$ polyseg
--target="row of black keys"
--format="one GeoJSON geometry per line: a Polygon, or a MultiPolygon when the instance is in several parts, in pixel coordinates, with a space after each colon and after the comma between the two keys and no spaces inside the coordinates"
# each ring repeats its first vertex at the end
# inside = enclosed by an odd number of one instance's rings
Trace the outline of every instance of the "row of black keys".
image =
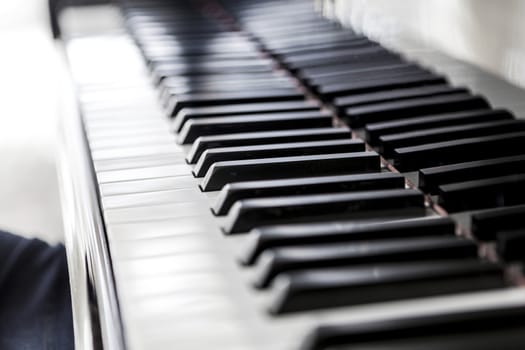
{"type": "MultiPolygon", "coordinates": [[[[353,41],[343,40],[335,55],[328,51],[333,44],[327,44],[325,36],[317,45],[309,45],[307,50],[294,57],[293,48],[265,43],[279,59],[298,73],[304,81],[326,100],[331,100],[341,115],[346,115],[358,127],[363,120],[377,121],[367,134],[370,140],[374,126],[379,130],[376,135],[387,135],[390,126],[392,137],[381,140],[380,149],[385,155],[397,148],[515,131],[523,131],[523,124],[515,122],[507,111],[488,111],[484,100],[466,95],[466,90],[449,88],[441,77],[430,74],[409,64],[399,63],[351,72],[353,67],[344,72],[345,64],[339,65],[332,71],[325,70],[314,60],[326,60],[329,69],[334,67],[333,61],[347,61],[348,47],[360,45],[359,38],[353,41]],[[389,111],[400,115],[399,123],[381,123],[389,111]],[[431,114],[436,110],[451,113],[416,119],[414,115],[431,114]],[[414,98],[406,107],[387,103],[393,101],[414,98]],[[367,92],[352,89],[374,89],[383,83],[385,91],[367,92]],[[378,102],[383,103],[378,110],[385,109],[385,114],[366,106],[378,102]],[[439,96],[451,94],[459,98],[440,100],[439,96]],[[316,71],[326,77],[310,77],[316,71]],[[343,76],[347,81],[337,82],[338,76],[343,76]],[[419,99],[427,96],[438,96],[434,99],[419,99]],[[305,61],[307,69],[299,69],[305,61]],[[340,94],[351,95],[333,99],[340,94]],[[426,107],[430,112],[421,113],[426,107]],[[358,81],[361,73],[364,81],[358,81]],[[468,113],[456,112],[465,109],[468,113]]],[[[524,342],[523,331],[525,308],[507,308],[494,310],[378,322],[359,326],[353,325],[324,326],[313,332],[303,345],[304,349],[414,349],[493,349],[502,346],[511,349],[519,349],[524,342]]],[[[523,247],[524,227],[519,218],[525,209],[518,206],[474,215],[472,227],[477,238],[487,240],[498,238],[500,253],[509,259],[523,259],[523,247]]],[[[443,184],[478,179],[484,177],[520,173],[523,158],[517,156],[421,170],[420,184],[435,194],[443,184]]],[[[270,248],[275,239],[277,246],[309,241],[309,234],[301,235],[304,231],[311,233],[305,225],[294,230],[273,229],[259,230],[251,249],[256,255],[268,240],[270,248]]],[[[276,13],[297,13],[296,8],[278,11],[283,2],[270,2],[271,16],[260,18],[253,26],[253,15],[259,16],[262,11],[259,1],[237,1],[234,10],[240,4],[247,8],[250,15],[245,24],[259,35],[257,22],[264,31],[281,31],[272,21],[276,13]],[[254,12],[250,11],[253,4],[257,4],[254,12]]],[[[496,206],[494,200],[498,198],[501,206],[501,189],[497,180],[484,189],[471,191],[471,203],[456,206],[455,210],[496,206]],[[480,205],[478,199],[485,190],[489,199],[480,205]]],[[[268,254],[264,262],[259,284],[264,283],[264,276],[272,275],[283,266],[295,266],[295,251],[280,248],[268,254]]],[[[355,302],[369,290],[356,288],[339,294],[316,296],[324,299],[347,297],[355,302]]],[[[332,244],[329,226],[317,227],[317,239],[328,244],[332,244]]],[[[441,198],[442,204],[460,203],[464,194],[460,185],[455,195],[441,198]]],[[[298,35],[309,36],[311,27],[298,24],[296,32],[289,34],[294,41],[298,35]]],[[[461,145],[449,144],[449,158],[461,145]]],[[[308,253],[318,257],[324,254],[313,249],[308,253]]],[[[287,17],[284,21],[287,32],[291,29],[287,17]]],[[[461,158],[452,162],[469,160],[474,158],[461,158]]],[[[302,276],[308,281],[317,276],[302,276]]],[[[510,187],[503,198],[509,199],[510,187]]],[[[251,262],[252,252],[245,260],[251,262]]],[[[415,170],[424,166],[412,165],[415,170]]],[[[304,18],[302,13],[293,18],[304,18]]],[[[513,190],[522,192],[517,185],[513,190]]],[[[497,140],[491,145],[498,147],[497,140]]],[[[327,277],[320,273],[319,278],[327,277]]],[[[481,184],[471,183],[474,187],[481,184]]]]}
{"type": "MultiPolygon", "coordinates": [[[[261,227],[267,225],[331,220],[366,216],[388,218],[421,216],[426,214],[422,192],[404,189],[404,179],[401,175],[380,172],[379,155],[366,151],[363,141],[351,140],[347,128],[332,128],[330,115],[318,111],[316,106],[303,101],[272,102],[264,104],[259,99],[255,104],[218,103],[212,107],[183,107],[176,114],[173,125],[182,143],[195,143],[187,158],[190,163],[196,162],[195,176],[205,176],[202,186],[203,190],[222,189],[214,210],[217,215],[229,215],[224,229],[226,233],[249,232],[256,242],[243,263],[260,265],[261,273],[256,283],[261,289],[269,286],[277,276],[289,279],[290,289],[281,290],[271,311],[278,313],[398,298],[501,287],[506,284],[500,266],[478,261],[476,244],[456,237],[453,222],[449,219],[391,222],[358,226],[349,223],[345,229],[336,224],[309,225],[299,228],[293,226],[261,227]],[[352,291],[367,290],[368,299],[358,298],[352,291]],[[353,271],[362,278],[340,279],[353,271]],[[428,260],[416,267],[409,263],[414,260],[428,260]],[[331,298],[330,293],[343,294],[348,297],[331,298]],[[289,235],[289,230],[299,230],[300,234],[289,235]],[[263,251],[266,258],[257,259],[263,251]],[[239,182],[244,180],[261,180],[265,181],[239,182]],[[385,286],[393,291],[385,294],[385,286]],[[351,173],[367,173],[358,176],[351,173]],[[428,290],[429,283],[435,288],[428,290]]],[[[168,75],[156,81],[161,85],[172,76],[168,75]]],[[[223,78],[228,79],[230,74],[222,72],[223,78]]],[[[156,64],[150,59],[154,73],[156,64]]],[[[192,78],[195,73],[184,73],[192,78]]],[[[180,71],[176,77],[185,76],[180,71]]]]}
{"type": "MultiPolygon", "coordinates": [[[[226,233],[250,232],[251,242],[241,262],[258,269],[255,286],[262,289],[272,285],[278,292],[270,311],[282,313],[381,301],[504,287],[506,282],[501,266],[477,260],[477,248],[474,243],[456,237],[453,220],[443,218],[387,221],[361,224],[354,221],[340,221],[357,213],[387,218],[392,216],[411,217],[424,215],[423,195],[418,191],[405,189],[402,175],[381,172],[378,154],[366,151],[362,142],[350,139],[348,128],[333,128],[330,116],[320,112],[315,104],[303,101],[302,94],[270,91],[284,77],[269,78],[260,73],[217,70],[214,74],[208,62],[232,54],[221,50],[224,41],[210,52],[201,50],[205,34],[187,33],[192,38],[184,41],[184,45],[166,45],[170,40],[185,37],[168,18],[171,24],[135,22],[134,32],[145,35],[150,48],[143,49],[165,102],[174,118],[173,126],[181,143],[193,145],[188,154],[188,162],[195,165],[195,176],[204,176],[202,190],[222,190],[213,209],[217,215],[229,215],[224,228],[226,233]],[[166,62],[176,63],[160,75],[158,67],[166,62]],[[224,93],[220,83],[231,79],[230,92],[224,93]],[[180,62],[202,62],[180,70],[180,62]],[[238,92],[244,85],[255,86],[249,93],[238,92]],[[280,225],[299,221],[306,224],[280,225]],[[160,36],[161,46],[153,45],[160,36]]],[[[319,349],[338,344],[356,343],[355,329],[324,327],[305,342],[305,349],[319,349]]],[[[251,55],[248,51],[236,53],[245,57],[251,55]]],[[[141,10],[131,18],[140,17],[141,10]]],[[[371,334],[371,327],[364,332],[371,334]]],[[[203,28],[200,23],[194,27],[203,28]]]]}
{"type": "MultiPolygon", "coordinates": [[[[393,121],[366,124],[367,140],[377,146],[386,157],[394,156],[395,163],[399,168],[409,170],[437,165],[482,159],[478,162],[455,166],[463,169],[464,178],[451,176],[449,167],[421,171],[421,187],[426,191],[440,194],[440,202],[448,211],[459,211],[523,203],[523,198],[519,194],[524,185],[524,177],[520,175],[521,158],[506,158],[513,155],[522,153],[521,148],[525,138],[524,123],[513,119],[512,115],[505,111],[478,109],[488,106],[483,99],[463,93],[457,94],[459,89],[441,85],[425,85],[415,88],[383,91],[353,95],[341,98],[346,101],[353,100],[359,108],[374,109],[377,118],[400,118],[393,121]],[[425,115],[428,111],[437,112],[463,110],[467,111],[433,115],[425,115]],[[430,94],[426,97],[406,100],[415,94],[430,94]],[[467,182],[453,186],[442,179],[454,182],[467,182]],[[407,119],[406,107],[411,111],[407,119]],[[441,95],[445,91],[454,93],[441,95]]],[[[178,78],[165,79],[161,82],[166,104],[172,104],[174,112],[188,106],[224,105],[229,107],[228,103],[257,102],[283,100],[282,108],[277,105],[266,108],[255,105],[232,113],[189,113],[175,118],[175,129],[180,130],[185,126],[179,138],[181,143],[189,143],[204,135],[259,130],[281,130],[296,127],[298,118],[307,120],[301,127],[331,125],[330,116],[316,113],[317,106],[302,104],[303,95],[291,86],[286,86],[287,91],[278,91],[275,86],[259,85],[248,92],[238,92],[239,86],[244,86],[247,77],[238,77],[237,84],[231,84],[232,91],[224,92],[224,83],[207,85],[202,83],[208,81],[211,72],[198,68],[188,84],[200,92],[192,94],[179,94],[167,87],[180,86],[182,71],[173,71],[169,74],[178,74],[178,78]],[[286,115],[282,111],[305,112],[286,115]],[[285,99],[298,99],[294,104],[285,99]],[[204,94],[201,89],[212,89],[204,94]]],[[[363,71],[361,80],[367,83],[366,77],[382,67],[373,66],[363,71]]],[[[166,55],[160,66],[173,61],[173,56],[166,55]]],[[[248,43],[245,51],[253,51],[253,44],[248,43]]],[[[290,79],[279,77],[277,85],[290,79]]],[[[218,72],[224,73],[224,66],[218,68],[218,72]]],[[[327,63],[327,69],[333,66],[327,63]]]]}
{"type": "MultiPolygon", "coordinates": [[[[519,194],[525,192],[525,173],[522,168],[525,142],[525,122],[514,118],[508,111],[490,109],[488,102],[482,97],[470,94],[467,89],[448,86],[445,78],[415,64],[367,39],[321,21],[312,23],[310,17],[307,29],[301,18],[294,22],[275,17],[277,3],[271,3],[265,13],[264,7],[235,3],[232,7],[242,23],[252,30],[269,52],[291,70],[320,97],[329,103],[354,127],[364,127],[366,139],[385,157],[393,160],[394,165],[401,171],[420,170],[420,186],[424,191],[439,195],[439,203],[450,212],[480,209],[525,203],[525,198],[519,194]],[[284,43],[282,33],[287,33],[284,43]],[[309,45],[299,45],[303,40],[309,45]]],[[[286,9],[298,8],[296,3],[288,2],[280,13],[286,13],[286,9]]]]}

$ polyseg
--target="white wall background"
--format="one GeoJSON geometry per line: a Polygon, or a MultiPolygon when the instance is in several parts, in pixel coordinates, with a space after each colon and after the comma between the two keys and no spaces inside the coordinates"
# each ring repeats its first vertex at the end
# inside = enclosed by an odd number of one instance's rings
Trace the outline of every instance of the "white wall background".
{"type": "Polygon", "coordinates": [[[362,30],[372,36],[384,39],[394,36],[401,36],[421,40],[454,56],[477,64],[518,84],[525,87],[525,1],[519,0],[358,0],[329,0],[324,3],[330,13],[335,13],[342,21],[362,30]]]}
{"type": "Polygon", "coordinates": [[[26,236],[37,236],[50,241],[61,240],[62,232],[55,166],[55,132],[57,128],[57,95],[55,79],[56,58],[52,39],[48,29],[46,1],[39,0],[8,1],[4,0],[0,2],[0,207],[0,229],[7,229],[26,236]]]}

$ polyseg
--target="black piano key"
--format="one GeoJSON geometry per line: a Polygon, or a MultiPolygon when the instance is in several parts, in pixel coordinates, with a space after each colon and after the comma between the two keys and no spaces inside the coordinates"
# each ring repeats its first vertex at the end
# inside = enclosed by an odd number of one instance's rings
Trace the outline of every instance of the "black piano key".
{"type": "Polygon", "coordinates": [[[163,106],[167,106],[170,102],[171,96],[204,93],[210,94],[217,93],[229,93],[244,92],[248,90],[254,93],[259,91],[264,92],[270,90],[275,93],[279,92],[282,93],[293,93],[297,91],[297,87],[291,84],[271,82],[266,83],[253,81],[255,82],[246,82],[237,85],[232,83],[228,84],[186,84],[176,87],[164,89],[160,95],[160,99],[163,106]]]}
{"type": "Polygon", "coordinates": [[[341,70],[314,76],[312,76],[304,82],[311,87],[316,89],[321,86],[347,83],[360,81],[375,80],[413,75],[430,74],[430,72],[425,70],[419,66],[411,63],[400,62],[395,64],[374,66],[368,67],[363,67],[355,69],[348,68],[341,70]]]}
{"type": "MultiPolygon", "coordinates": [[[[300,25],[296,23],[290,25],[281,23],[275,23],[273,18],[263,18],[264,31],[259,31],[262,35],[266,47],[278,52],[282,49],[302,47],[309,45],[321,43],[327,43],[340,42],[343,40],[350,41],[362,38],[347,30],[343,31],[337,30],[321,25],[323,29],[319,31],[319,22],[315,23],[313,18],[304,18],[305,22],[300,25]],[[295,36],[290,34],[295,32],[295,36]]],[[[253,18],[250,18],[249,27],[253,29],[253,18]]],[[[298,17],[302,13],[297,13],[298,17]]]]}
{"type": "Polygon", "coordinates": [[[399,170],[404,171],[416,170],[425,167],[429,167],[461,162],[492,158],[520,154],[524,148],[525,144],[525,132],[512,133],[455,140],[408,147],[398,148],[393,151],[394,164],[399,170]]]}
{"type": "MultiPolygon", "coordinates": [[[[232,60],[207,60],[203,61],[193,60],[193,62],[184,62],[179,59],[178,62],[174,56],[172,61],[163,61],[156,63],[149,63],[153,74],[164,72],[176,72],[190,70],[200,71],[201,70],[206,73],[211,69],[211,75],[214,69],[225,69],[221,73],[226,73],[231,69],[236,68],[233,73],[244,72],[245,69],[257,71],[260,69],[263,71],[270,71],[273,64],[272,60],[260,58],[241,60],[242,59],[232,60]]],[[[179,76],[185,74],[167,74],[164,76],[179,76]]]]}
{"type": "Polygon", "coordinates": [[[208,94],[204,93],[200,94],[192,94],[171,96],[168,107],[169,115],[174,116],[183,108],[192,107],[217,106],[232,104],[240,104],[266,102],[271,102],[297,100],[304,100],[304,94],[301,92],[274,92],[270,90],[265,92],[260,91],[254,92],[239,92],[208,94]]]}
{"type": "Polygon", "coordinates": [[[333,103],[341,112],[346,108],[356,106],[389,101],[428,96],[459,93],[465,93],[469,91],[465,88],[460,88],[454,87],[444,84],[434,85],[422,86],[410,88],[398,89],[353,95],[340,97],[334,99],[333,103]]]}
{"type": "MultiPolygon", "coordinates": [[[[384,89],[379,85],[388,83],[395,80],[399,83],[402,81],[409,85],[422,87],[426,86],[441,85],[445,84],[434,84],[434,79],[436,76],[432,73],[419,69],[409,68],[387,70],[374,73],[371,69],[363,70],[359,72],[341,73],[337,75],[313,79],[308,84],[313,92],[320,95],[326,100],[332,102],[342,97],[375,93],[379,92],[392,91],[389,89],[384,89]],[[372,86],[372,92],[364,90],[363,92],[358,91],[364,86],[367,87],[372,86]],[[350,87],[350,92],[345,94],[344,90],[350,87]],[[329,90],[334,92],[328,93],[329,90]]],[[[340,113],[344,113],[346,108],[353,107],[350,105],[345,108],[338,108],[340,113]]]]}
{"type": "MultiPolygon", "coordinates": [[[[397,341],[413,339],[421,340],[418,347],[392,347],[393,350],[422,350],[433,344],[431,339],[439,344],[430,348],[431,350],[448,349],[443,343],[449,336],[463,336],[469,339],[479,339],[487,341],[484,335],[500,330],[517,330],[524,334],[525,306],[517,305],[503,305],[498,307],[490,307],[473,310],[461,310],[444,313],[409,317],[401,317],[367,322],[346,324],[342,323],[318,326],[306,337],[301,346],[300,350],[356,349],[371,350],[390,349],[392,344],[397,344],[397,341]],[[372,346],[377,343],[385,345],[377,348],[372,346]],[[367,344],[373,347],[368,349],[367,344]]],[[[490,342],[488,347],[477,347],[483,344],[479,343],[472,347],[454,347],[453,350],[492,350],[503,346],[509,350],[519,350],[524,340],[518,341],[517,346],[511,345],[516,338],[509,338],[501,337],[497,343],[490,342]]],[[[453,338],[450,345],[455,345],[457,339],[453,338]]]]}
{"type": "Polygon", "coordinates": [[[333,307],[355,305],[385,301],[450,294],[506,287],[502,269],[499,265],[473,260],[458,260],[456,261],[437,261],[427,262],[366,265],[362,267],[326,268],[290,272],[281,274],[274,282],[276,294],[270,312],[277,314],[333,307]]]}
{"type": "MultiPolygon", "coordinates": [[[[341,83],[320,86],[315,90],[325,99],[331,99],[340,96],[355,94],[359,94],[401,88],[439,84],[445,84],[446,80],[444,77],[424,72],[422,73],[409,74],[403,77],[396,76],[392,77],[380,78],[372,80],[361,80],[361,81],[341,83]]],[[[353,112],[350,108],[345,111],[346,115],[351,116],[353,112]]]]}
{"type": "Polygon", "coordinates": [[[499,134],[522,131],[525,131],[525,121],[517,120],[503,120],[505,121],[488,122],[462,125],[429,129],[404,133],[380,136],[378,145],[386,157],[391,156],[393,149],[431,143],[482,136],[499,134]]]}
{"type": "MultiPolygon", "coordinates": [[[[234,62],[239,61],[243,62],[249,60],[256,60],[261,59],[261,54],[256,51],[254,52],[243,52],[242,54],[232,55],[232,53],[215,53],[199,55],[190,56],[182,55],[165,55],[148,57],[146,60],[150,68],[155,66],[161,63],[181,63],[190,64],[194,62],[199,63],[207,62],[211,61],[226,62],[234,62]]],[[[151,40],[155,40],[153,37],[151,40]]]]}
{"type": "Polygon", "coordinates": [[[263,93],[270,90],[277,92],[297,92],[297,84],[285,77],[277,78],[273,76],[267,77],[237,78],[234,76],[227,75],[228,80],[224,81],[224,75],[221,80],[216,78],[212,79],[199,81],[190,77],[182,78],[172,78],[169,85],[163,82],[159,85],[158,89],[161,102],[165,106],[169,105],[171,96],[205,93],[209,94],[214,93],[229,93],[250,91],[255,94],[259,91],[263,93]]]}
{"type": "Polygon", "coordinates": [[[320,110],[318,104],[308,101],[285,101],[281,102],[259,103],[226,105],[211,107],[189,108],[185,108],[179,111],[173,120],[173,129],[176,131],[180,131],[186,121],[192,119],[219,117],[254,114],[263,114],[279,112],[301,112],[309,111],[311,112],[320,110]]]}
{"type": "MultiPolygon", "coordinates": [[[[326,53],[317,55],[318,57],[326,56],[318,59],[305,60],[295,59],[296,62],[290,62],[286,63],[286,66],[290,71],[295,72],[305,68],[322,67],[328,67],[342,63],[347,64],[355,62],[362,65],[364,61],[368,64],[390,62],[400,59],[398,55],[391,52],[389,52],[382,48],[375,48],[374,47],[361,49],[365,53],[365,49],[369,51],[368,53],[339,55],[326,53]]],[[[354,50],[358,51],[359,49],[354,50]]]]}
{"type": "MultiPolygon", "coordinates": [[[[322,85],[329,82],[340,81],[336,77],[354,74],[360,75],[361,79],[365,79],[365,74],[383,74],[393,70],[398,71],[402,71],[406,73],[417,72],[422,72],[426,70],[415,64],[397,59],[395,62],[388,62],[379,64],[375,64],[366,66],[353,64],[337,65],[331,69],[324,69],[324,71],[318,72],[311,72],[308,74],[303,74],[304,76],[303,81],[309,85],[322,85]]],[[[310,69],[305,69],[304,71],[308,71],[310,69]]],[[[300,71],[298,75],[302,75],[300,71]]]]}
{"type": "MultiPolygon", "coordinates": [[[[221,74],[201,76],[181,76],[166,78],[157,87],[163,107],[167,108],[170,104],[171,95],[180,95],[184,96],[202,94],[213,94],[208,91],[199,92],[199,89],[208,90],[213,89],[214,93],[222,93],[221,88],[224,88],[224,93],[234,93],[236,90],[245,92],[251,91],[253,87],[263,91],[270,90],[274,87],[286,88],[288,92],[292,88],[296,88],[296,84],[287,77],[278,75],[256,74],[248,74],[236,73],[238,74],[219,75],[221,74]],[[191,91],[186,93],[180,92],[184,90],[191,91]],[[245,89],[241,90],[244,85],[245,89]],[[263,89],[265,85],[267,89],[263,89]],[[224,80],[227,76],[227,81],[224,80]]],[[[189,108],[198,110],[208,108],[229,106],[227,105],[220,105],[218,106],[209,106],[189,108]]],[[[252,93],[257,94],[256,89],[252,93]]],[[[301,102],[299,99],[294,102],[301,102]]],[[[279,90],[275,92],[284,92],[279,90]]],[[[247,104],[241,104],[242,107],[247,104]]]]}
{"type": "Polygon", "coordinates": [[[262,255],[257,265],[257,277],[254,285],[259,288],[266,288],[277,275],[284,272],[314,268],[342,266],[353,266],[365,264],[412,261],[417,265],[420,261],[431,260],[445,260],[452,259],[477,258],[478,248],[474,242],[452,236],[431,237],[348,243],[337,243],[318,245],[296,246],[271,249],[262,255]]]}
{"type": "Polygon", "coordinates": [[[403,175],[387,172],[382,173],[377,173],[320,177],[303,178],[263,181],[241,182],[229,184],[223,187],[216,200],[213,212],[217,215],[226,215],[234,203],[239,200],[250,198],[279,196],[309,194],[320,193],[330,193],[387,189],[400,188],[404,188],[405,182],[403,175]]]}
{"type": "MultiPolygon", "coordinates": [[[[338,69],[348,69],[348,67],[367,67],[392,64],[392,63],[403,62],[396,54],[380,52],[376,54],[349,56],[336,56],[326,59],[314,60],[291,64],[286,65],[287,69],[295,73],[298,73],[302,71],[311,71],[324,73],[338,69]]],[[[305,76],[306,80],[309,76],[305,76]]]]}
{"type": "Polygon", "coordinates": [[[265,118],[269,119],[274,118],[281,119],[285,117],[295,118],[304,116],[305,118],[309,118],[313,116],[319,117],[320,116],[325,117],[329,115],[329,113],[322,111],[318,109],[310,109],[312,110],[287,111],[283,111],[264,113],[266,112],[259,113],[237,114],[223,116],[205,115],[207,116],[186,118],[182,121],[176,117],[172,126],[173,130],[180,133],[189,122],[197,123],[200,121],[204,121],[209,124],[216,120],[220,122],[224,120],[224,118],[240,118],[258,120],[261,118],[265,118]],[[180,124],[177,120],[181,121],[180,124]]]}
{"type": "Polygon", "coordinates": [[[180,65],[182,64],[176,65],[161,64],[152,70],[151,74],[154,85],[159,85],[164,78],[175,76],[202,76],[218,74],[222,74],[226,75],[230,73],[246,73],[244,74],[258,73],[270,75],[273,74],[274,67],[266,65],[237,66],[227,67],[208,66],[180,65]]]}
{"type": "Polygon", "coordinates": [[[185,123],[183,128],[178,135],[178,142],[182,144],[188,144],[193,142],[199,137],[204,136],[237,133],[263,131],[277,131],[290,129],[321,128],[332,126],[333,122],[331,114],[327,112],[313,111],[315,112],[291,112],[272,115],[247,115],[228,117],[207,118],[191,120],[185,123]]]}
{"type": "Polygon", "coordinates": [[[292,88],[297,86],[295,82],[286,76],[277,75],[265,76],[241,77],[236,74],[233,76],[229,75],[226,81],[223,75],[214,75],[197,78],[192,76],[183,76],[166,78],[159,84],[158,89],[161,100],[166,100],[169,96],[171,91],[176,94],[190,93],[184,91],[193,91],[197,92],[201,89],[207,91],[220,91],[221,87],[227,90],[241,90],[244,85],[247,88],[266,88],[266,89],[274,87],[283,88],[292,88]]]}
{"type": "Polygon", "coordinates": [[[296,223],[320,220],[340,219],[351,217],[368,217],[379,213],[388,216],[402,216],[404,210],[412,215],[422,214],[425,208],[423,195],[420,191],[408,189],[394,189],[388,190],[365,191],[330,194],[303,195],[284,197],[272,197],[240,200],[233,205],[227,217],[222,230],[228,234],[247,232],[256,227],[288,223],[296,223]]]}
{"type": "Polygon", "coordinates": [[[350,129],[343,127],[335,128],[331,127],[329,128],[317,128],[264,132],[242,133],[220,135],[216,136],[205,136],[197,138],[194,142],[186,158],[188,163],[192,164],[196,162],[204,151],[215,148],[233,147],[290,142],[300,142],[343,139],[347,139],[351,138],[350,129]]]}
{"type": "Polygon", "coordinates": [[[442,185],[457,182],[461,182],[486,178],[503,176],[518,173],[525,168],[525,154],[519,156],[515,156],[475,161],[449,165],[422,169],[419,170],[419,177],[418,184],[421,189],[428,193],[434,194],[438,192],[438,187],[442,185]]]}
{"type": "Polygon", "coordinates": [[[334,49],[341,49],[368,46],[374,43],[368,39],[364,37],[360,37],[353,40],[348,40],[346,39],[339,42],[332,42],[312,44],[298,47],[292,47],[281,49],[277,52],[274,52],[275,57],[279,58],[280,61],[288,57],[302,56],[302,55],[321,52],[330,51],[334,49]]]}
{"type": "Polygon", "coordinates": [[[472,123],[500,121],[513,119],[512,114],[505,110],[496,110],[484,109],[480,110],[465,111],[457,113],[451,113],[422,116],[424,117],[402,119],[386,122],[367,124],[365,128],[367,141],[375,145],[378,141],[380,136],[384,135],[414,131],[426,129],[456,125],[462,125],[472,123]]]}
{"type": "Polygon", "coordinates": [[[501,258],[506,261],[525,261],[525,227],[522,228],[511,230],[502,231],[497,233],[497,245],[496,245],[498,253],[501,258]]]}
{"type": "Polygon", "coordinates": [[[223,186],[229,183],[244,181],[279,179],[288,178],[310,176],[340,175],[345,174],[373,172],[380,171],[380,162],[379,155],[374,152],[355,152],[351,153],[275,158],[252,160],[234,161],[220,162],[216,163],[210,168],[200,186],[203,191],[213,191],[222,189],[223,186]]]}
{"type": "Polygon", "coordinates": [[[339,140],[332,140],[305,142],[260,145],[220,148],[209,149],[203,153],[194,168],[193,173],[196,177],[200,177],[204,176],[213,163],[223,161],[253,159],[294,156],[311,155],[336,153],[361,152],[365,152],[365,145],[363,141],[355,139],[339,140]]]}
{"type": "Polygon", "coordinates": [[[333,74],[358,70],[361,69],[366,69],[374,67],[389,66],[401,64],[407,62],[397,57],[385,57],[387,58],[380,61],[368,61],[344,63],[333,64],[326,66],[311,67],[307,68],[303,68],[299,71],[295,73],[301,80],[306,82],[310,80],[320,76],[333,74]]]}
{"type": "Polygon", "coordinates": [[[283,58],[282,62],[291,69],[299,69],[304,67],[308,67],[320,65],[325,65],[342,62],[347,63],[357,61],[372,59],[376,57],[391,56],[396,56],[380,46],[376,44],[373,44],[362,47],[353,47],[348,49],[338,50],[327,50],[320,52],[305,54],[298,56],[288,56],[283,58]]]}
{"type": "Polygon", "coordinates": [[[252,265],[263,251],[276,247],[310,244],[318,244],[366,241],[387,239],[447,235],[453,236],[455,232],[455,224],[453,220],[447,217],[428,218],[368,223],[358,223],[351,221],[341,221],[322,223],[300,224],[265,227],[259,227],[252,231],[245,253],[241,260],[242,264],[252,265]]]}
{"type": "Polygon", "coordinates": [[[438,203],[449,212],[455,212],[498,207],[525,204],[525,174],[521,173],[507,176],[447,184],[439,187],[439,198],[438,203]]]}
{"type": "Polygon", "coordinates": [[[398,119],[421,116],[427,114],[445,113],[484,108],[488,108],[490,106],[483,97],[462,93],[457,94],[443,95],[409,99],[398,101],[386,102],[347,108],[345,114],[351,126],[362,126],[366,124],[398,119]]]}
{"type": "Polygon", "coordinates": [[[224,116],[228,116],[244,114],[252,114],[278,112],[293,111],[304,111],[319,110],[319,105],[317,102],[308,100],[298,100],[294,101],[286,101],[272,102],[256,103],[236,104],[205,107],[184,108],[174,117],[178,118],[180,113],[182,118],[191,119],[192,116],[196,116],[196,118],[203,117],[224,116]]]}
{"type": "MultiPolygon", "coordinates": [[[[317,110],[303,111],[288,111],[267,113],[247,114],[227,116],[208,116],[201,118],[195,118],[187,119],[182,125],[174,121],[173,130],[177,132],[183,132],[185,126],[191,121],[191,125],[195,124],[199,125],[199,121],[203,121],[207,125],[212,124],[215,119],[219,125],[225,124],[224,120],[228,121],[229,120],[224,118],[238,118],[233,120],[236,121],[242,118],[250,122],[251,120],[258,121],[263,121],[266,119],[275,120],[273,119],[281,120],[287,117],[293,119],[295,124],[297,124],[297,119],[302,117],[307,118],[317,117],[329,119],[330,113],[317,110]]],[[[290,126],[286,127],[282,129],[290,129],[290,126]]],[[[299,125],[294,128],[301,128],[299,125]]],[[[237,132],[235,129],[231,132],[237,132]]],[[[327,124],[330,126],[331,122],[327,124]]]]}
{"type": "MultiPolygon", "coordinates": [[[[189,57],[187,58],[206,56],[219,56],[223,58],[229,58],[240,59],[241,57],[248,58],[253,57],[257,60],[260,56],[257,51],[251,50],[248,48],[228,48],[226,45],[222,48],[217,46],[213,47],[187,47],[168,45],[161,45],[156,47],[142,47],[141,49],[148,62],[155,60],[174,57],[189,57]]],[[[261,73],[268,74],[268,71],[258,72],[261,73]]]]}
{"type": "Polygon", "coordinates": [[[486,210],[472,215],[471,218],[471,232],[478,240],[485,241],[492,241],[496,240],[496,234],[500,231],[511,230],[525,228],[525,222],[523,219],[525,216],[525,205],[518,205],[516,206],[486,210]]]}

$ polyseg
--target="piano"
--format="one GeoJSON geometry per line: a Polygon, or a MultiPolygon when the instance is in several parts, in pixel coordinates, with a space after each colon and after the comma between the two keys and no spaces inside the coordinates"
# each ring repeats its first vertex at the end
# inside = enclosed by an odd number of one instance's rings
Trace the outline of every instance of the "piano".
{"type": "Polygon", "coordinates": [[[478,68],[416,43],[381,43],[321,15],[318,2],[297,0],[124,0],[97,6],[67,6],[55,13],[61,36],[57,45],[64,63],[60,78],[63,95],[59,166],[77,349],[118,350],[161,349],[282,350],[318,350],[523,349],[525,345],[525,295],[522,263],[525,253],[525,124],[517,107],[524,91],[478,68]]]}

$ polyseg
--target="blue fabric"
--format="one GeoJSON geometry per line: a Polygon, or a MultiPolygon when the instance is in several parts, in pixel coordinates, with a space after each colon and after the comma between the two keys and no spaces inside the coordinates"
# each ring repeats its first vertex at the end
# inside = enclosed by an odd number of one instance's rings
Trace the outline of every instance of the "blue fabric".
{"type": "Polygon", "coordinates": [[[72,324],[71,304],[66,257],[63,245],[51,246],[41,240],[23,238],[0,230],[0,350],[69,350],[74,348],[74,342],[72,324]]]}

